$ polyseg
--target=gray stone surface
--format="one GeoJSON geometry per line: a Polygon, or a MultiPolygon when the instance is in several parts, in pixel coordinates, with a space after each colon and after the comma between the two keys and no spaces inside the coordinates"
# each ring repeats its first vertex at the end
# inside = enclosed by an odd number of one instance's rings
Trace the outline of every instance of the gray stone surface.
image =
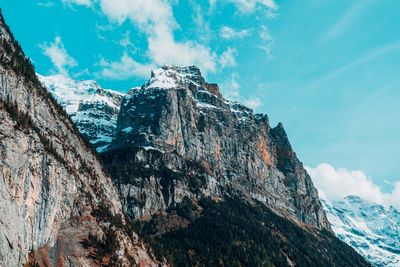
{"type": "Polygon", "coordinates": [[[257,200],[262,202],[279,214],[300,224],[305,224],[330,230],[330,226],[310,177],[304,169],[291,147],[282,124],[271,129],[266,115],[253,114],[252,110],[236,102],[228,101],[221,96],[217,85],[206,83],[197,67],[183,67],[166,66],[153,72],[150,80],[141,87],[130,91],[123,101],[118,118],[116,135],[110,151],[106,152],[104,156],[106,164],[115,178],[125,210],[134,218],[142,218],[166,209],[181,201],[185,194],[195,199],[207,196],[221,196],[225,193],[234,192],[251,201],[257,200]]]}

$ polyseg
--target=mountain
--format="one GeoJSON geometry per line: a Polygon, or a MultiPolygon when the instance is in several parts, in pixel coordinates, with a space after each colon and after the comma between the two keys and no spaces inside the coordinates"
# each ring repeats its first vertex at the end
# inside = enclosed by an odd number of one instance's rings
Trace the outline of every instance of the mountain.
{"type": "Polygon", "coordinates": [[[380,205],[368,202],[356,196],[349,196],[341,201],[330,201],[326,199],[321,200],[326,211],[333,230],[340,239],[353,247],[362,255],[375,266],[400,266],[400,213],[393,207],[386,208],[380,205]]]}
{"type": "Polygon", "coordinates": [[[94,80],[82,81],[76,81],[61,75],[46,76],[38,75],[39,79],[42,83],[51,93],[57,101],[66,111],[76,125],[83,137],[88,140],[93,147],[99,152],[105,151],[109,146],[113,138],[116,126],[117,117],[124,94],[111,90],[103,89],[94,80]]]}
{"type": "Polygon", "coordinates": [[[124,96],[102,89],[93,82],[76,82],[59,77],[38,77],[0,15],[0,212],[0,266],[300,266],[370,266],[367,262],[350,247],[334,236],[310,177],[292,149],[282,124],[271,128],[266,115],[254,114],[251,109],[223,98],[216,84],[207,84],[197,67],[183,67],[167,66],[153,71],[149,81],[124,96]],[[113,119],[118,112],[117,121],[114,127],[99,125],[113,119]],[[87,141],[92,142],[101,154],[92,150],[87,141]]]}
{"type": "Polygon", "coordinates": [[[157,266],[135,233],[131,231],[123,213],[117,190],[109,176],[104,173],[103,168],[96,155],[86,144],[67,115],[38,80],[33,67],[6,25],[0,11],[0,215],[0,266],[90,266],[111,265],[130,266],[140,264],[150,266],[157,266]]]}
{"type": "Polygon", "coordinates": [[[223,192],[232,191],[248,199],[262,202],[279,214],[299,223],[306,223],[322,229],[330,229],[329,225],[311,180],[293,151],[281,123],[275,128],[270,127],[267,115],[253,114],[252,110],[236,102],[230,102],[222,97],[217,84],[207,84],[196,66],[184,67],[166,66],[152,72],[151,78],[140,88],[134,90],[123,100],[118,118],[116,135],[109,150],[103,153],[104,161],[110,172],[117,181],[127,213],[136,219],[151,215],[161,209],[165,210],[179,202],[186,196],[197,199],[210,196],[220,196],[223,192]],[[171,172],[171,178],[165,178],[163,171],[171,172]],[[175,183],[175,176],[183,176],[175,183]],[[135,203],[143,203],[141,210],[135,203]]]}
{"type": "Polygon", "coordinates": [[[205,266],[368,266],[367,262],[350,247],[338,240],[333,233],[310,177],[292,149],[282,124],[270,128],[268,117],[262,114],[253,114],[252,110],[238,103],[224,99],[216,84],[207,83],[197,67],[165,66],[153,71],[149,80],[140,87],[131,90],[122,102],[117,122],[115,135],[109,149],[100,154],[118,189],[123,208],[133,222],[136,230],[152,249],[159,260],[177,266],[197,265],[205,266]]]}

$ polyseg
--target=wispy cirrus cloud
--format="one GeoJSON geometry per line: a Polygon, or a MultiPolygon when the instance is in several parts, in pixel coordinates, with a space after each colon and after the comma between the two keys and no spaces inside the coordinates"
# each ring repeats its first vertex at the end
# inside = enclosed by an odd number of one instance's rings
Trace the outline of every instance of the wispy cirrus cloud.
{"type": "Polygon", "coordinates": [[[238,81],[239,76],[237,73],[233,72],[227,80],[221,84],[221,89],[223,93],[224,96],[228,99],[233,101],[237,101],[252,109],[257,109],[261,107],[262,106],[262,102],[260,98],[259,97],[254,95],[252,96],[243,97],[243,96],[240,91],[241,87],[238,81]]]}
{"type": "Polygon", "coordinates": [[[38,2],[37,5],[41,7],[50,8],[55,6],[55,3],[52,1],[45,1],[41,2],[38,2]]]}
{"type": "Polygon", "coordinates": [[[83,6],[90,7],[93,5],[93,1],[91,0],[61,0],[62,2],[63,3],[67,5],[79,5],[83,6]]]}
{"type": "Polygon", "coordinates": [[[60,36],[56,36],[53,42],[49,44],[47,43],[41,44],[40,46],[44,55],[48,56],[50,60],[53,64],[56,69],[56,72],[65,76],[69,76],[69,70],[73,67],[77,66],[78,65],[75,59],[69,55],[67,51],[64,46],[64,45],[60,36]]]}
{"type": "Polygon", "coordinates": [[[397,42],[389,44],[376,48],[375,48],[355,59],[337,68],[332,70],[324,75],[323,75],[317,79],[309,86],[308,90],[315,90],[321,87],[325,83],[331,81],[339,76],[348,72],[355,68],[362,66],[373,61],[378,58],[388,55],[388,54],[400,51],[400,42],[397,42]]]}
{"type": "Polygon", "coordinates": [[[346,30],[354,24],[361,17],[364,12],[370,8],[372,4],[376,3],[376,1],[370,0],[363,1],[355,1],[354,4],[350,5],[338,19],[338,20],[327,29],[324,32],[317,40],[318,43],[325,43],[330,41],[336,38],[342,34],[346,32],[346,30]]]}
{"type": "Polygon", "coordinates": [[[222,26],[220,30],[220,34],[221,38],[229,40],[232,39],[240,39],[245,37],[249,35],[251,31],[250,29],[244,29],[238,30],[231,27],[226,26],[222,26]]]}
{"type": "Polygon", "coordinates": [[[267,26],[263,25],[262,25],[259,30],[260,43],[258,46],[258,48],[262,50],[266,53],[269,58],[271,55],[272,46],[274,41],[271,35],[267,26]]]}
{"type": "Polygon", "coordinates": [[[240,12],[247,13],[253,12],[257,7],[258,6],[271,9],[273,10],[277,10],[278,6],[275,2],[274,0],[228,0],[228,1],[236,6],[240,12]]]}
{"type": "Polygon", "coordinates": [[[221,55],[219,58],[220,66],[223,68],[227,67],[231,67],[236,66],[237,63],[236,62],[235,56],[237,52],[236,49],[234,49],[230,47],[228,47],[221,55]]]}

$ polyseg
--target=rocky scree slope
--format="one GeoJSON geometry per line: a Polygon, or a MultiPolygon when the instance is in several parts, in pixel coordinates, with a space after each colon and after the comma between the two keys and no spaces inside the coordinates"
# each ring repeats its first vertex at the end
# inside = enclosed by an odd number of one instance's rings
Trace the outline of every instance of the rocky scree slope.
{"type": "Polygon", "coordinates": [[[38,75],[39,79],[48,89],[57,101],[66,111],[76,125],[83,137],[99,152],[107,150],[114,136],[117,118],[122,99],[125,94],[110,90],[101,88],[95,81],[91,80],[76,81],[60,75],[46,76],[38,75]]]}
{"type": "Polygon", "coordinates": [[[118,118],[116,135],[109,150],[103,153],[104,161],[117,183],[125,211],[134,219],[151,216],[158,211],[167,209],[182,201],[185,196],[198,199],[210,196],[220,196],[227,191],[242,195],[245,199],[260,201],[280,215],[300,224],[310,225],[317,228],[330,230],[330,226],[310,177],[292,149],[282,124],[271,129],[266,115],[253,114],[252,110],[236,102],[232,102],[223,98],[217,85],[206,83],[197,67],[184,67],[166,66],[152,72],[151,79],[140,88],[132,90],[123,100],[118,118]]]}
{"type": "Polygon", "coordinates": [[[102,167],[95,155],[87,146],[68,117],[41,85],[36,76],[33,67],[14,38],[0,13],[0,215],[0,266],[20,266],[24,264],[38,266],[100,266],[101,264],[131,266],[136,264],[155,265],[140,241],[134,233],[128,233],[117,191],[109,177],[104,174],[102,167]]]}
{"type": "Polygon", "coordinates": [[[381,205],[370,203],[356,196],[349,196],[340,201],[330,201],[326,199],[321,199],[334,232],[340,239],[350,245],[375,266],[392,266],[390,267],[400,266],[400,213],[393,207],[386,208],[381,205]]]}

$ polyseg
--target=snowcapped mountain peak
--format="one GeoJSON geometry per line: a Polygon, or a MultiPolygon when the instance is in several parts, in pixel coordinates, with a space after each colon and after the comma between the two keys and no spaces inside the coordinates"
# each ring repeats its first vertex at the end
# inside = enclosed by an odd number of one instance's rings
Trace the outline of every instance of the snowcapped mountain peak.
{"type": "Polygon", "coordinates": [[[114,108],[118,108],[119,103],[124,94],[116,91],[101,88],[97,82],[93,80],[73,80],[62,75],[43,76],[39,74],[38,75],[39,80],[46,86],[56,99],[66,110],[68,114],[79,111],[79,104],[83,102],[102,102],[114,108]]]}
{"type": "Polygon", "coordinates": [[[181,85],[185,85],[191,83],[195,85],[199,86],[205,83],[199,68],[195,66],[179,67],[172,65],[166,65],[160,68],[152,70],[151,77],[143,86],[147,89],[157,88],[162,89],[170,89],[179,87],[181,85]]]}
{"type": "Polygon", "coordinates": [[[113,138],[118,114],[122,100],[125,94],[115,91],[101,88],[99,84],[93,80],[74,80],[62,75],[43,76],[38,74],[39,79],[55,98],[65,109],[77,126],[82,135],[89,140],[92,145],[100,152],[102,152],[107,149],[113,138]]]}
{"type": "Polygon", "coordinates": [[[400,213],[393,207],[386,208],[378,204],[368,202],[357,196],[346,196],[343,200],[337,201],[331,201],[321,198],[321,201],[327,213],[328,218],[331,223],[333,231],[340,239],[353,247],[362,255],[375,266],[400,266],[400,213]]]}

